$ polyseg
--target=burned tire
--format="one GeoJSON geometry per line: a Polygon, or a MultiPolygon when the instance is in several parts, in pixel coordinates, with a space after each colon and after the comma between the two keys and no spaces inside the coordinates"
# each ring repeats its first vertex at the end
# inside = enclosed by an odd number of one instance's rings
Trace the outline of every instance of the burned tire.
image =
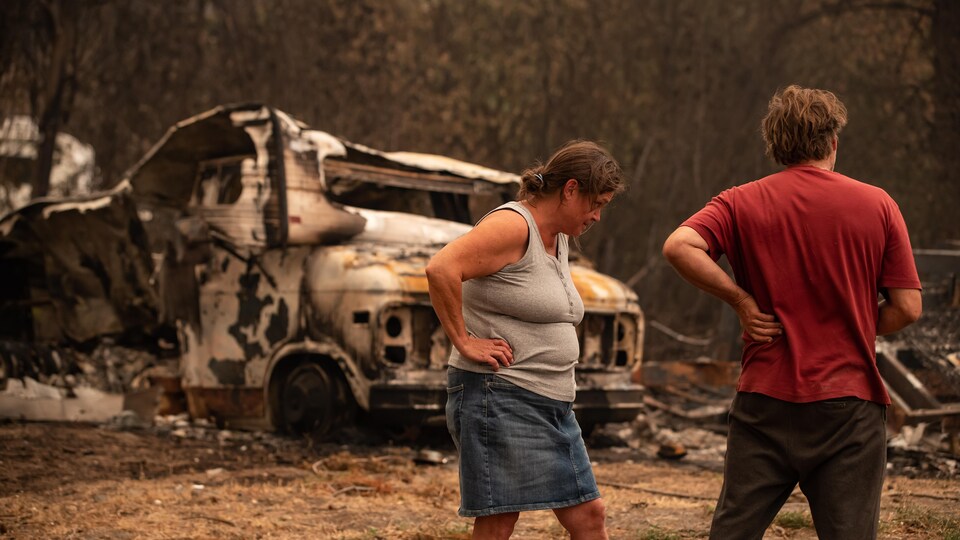
{"type": "Polygon", "coordinates": [[[308,434],[319,437],[327,435],[332,431],[339,415],[336,400],[337,384],[323,368],[316,363],[306,362],[295,367],[287,376],[280,390],[279,398],[281,419],[285,432],[293,434],[308,434]]]}
{"type": "Polygon", "coordinates": [[[357,412],[357,405],[349,385],[341,373],[330,375],[331,382],[333,401],[332,405],[335,412],[336,410],[334,424],[331,430],[336,431],[355,423],[357,412]]]}

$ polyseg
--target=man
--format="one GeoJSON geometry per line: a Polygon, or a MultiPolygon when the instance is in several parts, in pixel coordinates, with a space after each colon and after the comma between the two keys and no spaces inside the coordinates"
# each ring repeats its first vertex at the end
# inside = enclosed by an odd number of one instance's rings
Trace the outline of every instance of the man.
{"type": "Polygon", "coordinates": [[[798,483],[808,500],[818,536],[823,539],[875,538],[885,462],[885,410],[890,401],[876,366],[875,336],[894,332],[917,320],[921,312],[920,286],[906,228],[897,205],[884,191],[834,172],[840,131],[848,119],[844,105],[830,92],[791,86],[773,96],[761,128],[768,156],[787,168],[777,174],[724,191],[672,233],[662,249],[666,258],[687,281],[728,303],[736,311],[744,330],[742,369],[731,411],[723,487],[712,522],[711,539],[759,539],[798,483]],[[735,282],[715,262],[725,253],[734,272],[735,282]]]}

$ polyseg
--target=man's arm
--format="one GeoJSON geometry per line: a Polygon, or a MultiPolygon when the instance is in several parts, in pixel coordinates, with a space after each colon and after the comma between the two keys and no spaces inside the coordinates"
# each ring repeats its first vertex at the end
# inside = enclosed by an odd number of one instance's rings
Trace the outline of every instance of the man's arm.
{"type": "Polygon", "coordinates": [[[761,312],[752,296],[736,284],[732,278],[708,255],[708,243],[691,227],[681,226],[668,237],[663,248],[663,255],[682,277],[697,287],[729,304],[737,313],[743,328],[754,341],[769,342],[775,337],[783,333],[783,325],[776,321],[774,316],[761,312]]]}
{"type": "Polygon", "coordinates": [[[897,331],[917,321],[922,313],[922,301],[920,289],[889,288],[884,293],[885,300],[880,304],[877,331],[877,335],[886,335],[897,331]]]}

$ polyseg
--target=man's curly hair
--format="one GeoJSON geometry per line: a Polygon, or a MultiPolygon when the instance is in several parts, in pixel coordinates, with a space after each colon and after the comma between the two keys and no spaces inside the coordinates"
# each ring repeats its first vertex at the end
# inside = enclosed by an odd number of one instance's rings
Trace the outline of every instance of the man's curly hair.
{"type": "Polygon", "coordinates": [[[837,136],[847,122],[847,110],[843,103],[830,91],[804,88],[796,85],[791,85],[777,92],[769,102],[768,111],[761,124],[761,132],[766,145],[766,155],[781,165],[788,166],[823,159],[830,155],[833,138],[837,136]]]}

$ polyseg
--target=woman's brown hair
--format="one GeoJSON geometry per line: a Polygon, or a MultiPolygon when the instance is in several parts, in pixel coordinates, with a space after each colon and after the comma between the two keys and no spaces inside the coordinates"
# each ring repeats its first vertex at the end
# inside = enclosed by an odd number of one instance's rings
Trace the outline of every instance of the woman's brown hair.
{"type": "Polygon", "coordinates": [[[518,195],[518,200],[552,195],[560,190],[569,179],[575,179],[579,183],[581,192],[587,193],[595,197],[601,194],[611,192],[615,195],[623,191],[626,186],[623,173],[619,165],[608,151],[594,142],[581,140],[574,140],[566,143],[555,152],[544,165],[539,164],[524,171],[521,176],[521,185],[518,195]]]}
{"type": "Polygon", "coordinates": [[[833,139],[847,123],[847,110],[843,103],[830,91],[804,88],[796,85],[791,85],[777,92],[769,102],[768,111],[761,124],[761,132],[766,145],[765,154],[781,165],[787,166],[824,159],[830,155],[833,139]]]}

